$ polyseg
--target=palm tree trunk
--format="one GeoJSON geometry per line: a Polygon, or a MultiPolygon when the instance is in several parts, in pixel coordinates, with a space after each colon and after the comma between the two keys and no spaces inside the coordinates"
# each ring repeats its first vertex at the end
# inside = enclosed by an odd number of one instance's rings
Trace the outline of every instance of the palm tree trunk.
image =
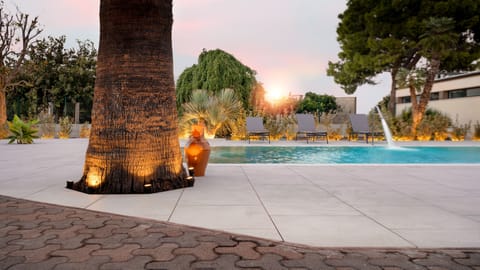
{"type": "Polygon", "coordinates": [[[100,9],[100,40],[92,115],[92,126],[82,179],[74,185],[74,189],[98,193],[135,193],[164,191],[188,186],[183,166],[178,137],[178,127],[174,83],[171,35],[172,19],[172,0],[144,0],[140,1],[122,0],[101,0],[100,9]]]}

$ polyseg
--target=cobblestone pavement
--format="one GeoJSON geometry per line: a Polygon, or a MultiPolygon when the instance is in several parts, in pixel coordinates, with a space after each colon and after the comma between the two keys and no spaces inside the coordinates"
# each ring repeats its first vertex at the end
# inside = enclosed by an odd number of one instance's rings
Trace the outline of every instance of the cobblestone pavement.
{"type": "Polygon", "coordinates": [[[480,269],[480,249],[366,249],[333,249],[309,247],[202,229],[164,222],[142,219],[27,201],[8,197],[0,196],[0,269],[178,269],[340,269],[344,270],[357,269],[436,269],[480,269]]]}

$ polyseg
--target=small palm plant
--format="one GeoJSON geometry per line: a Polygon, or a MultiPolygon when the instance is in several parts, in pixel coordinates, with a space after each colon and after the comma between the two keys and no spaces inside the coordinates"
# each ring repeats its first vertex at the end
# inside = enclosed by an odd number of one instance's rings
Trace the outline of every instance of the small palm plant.
{"type": "Polygon", "coordinates": [[[33,120],[26,122],[22,121],[16,114],[12,122],[8,122],[9,130],[11,135],[7,137],[10,141],[7,143],[11,144],[16,141],[18,145],[19,144],[32,144],[34,139],[39,137],[35,134],[39,131],[35,128],[33,126],[38,123],[38,120],[33,120]]]}
{"type": "Polygon", "coordinates": [[[183,123],[196,122],[203,123],[206,127],[206,132],[205,136],[212,139],[220,128],[226,128],[235,134],[236,130],[235,120],[241,117],[243,113],[242,104],[232,89],[224,89],[215,95],[211,95],[205,90],[197,90],[193,91],[190,101],[187,103],[183,104],[184,112],[182,119],[183,123]]]}

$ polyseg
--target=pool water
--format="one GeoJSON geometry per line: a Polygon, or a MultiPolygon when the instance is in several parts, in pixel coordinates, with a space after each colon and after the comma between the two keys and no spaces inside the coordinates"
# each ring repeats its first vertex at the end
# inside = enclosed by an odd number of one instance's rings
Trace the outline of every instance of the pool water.
{"type": "Polygon", "coordinates": [[[480,147],[404,147],[396,149],[391,149],[383,146],[359,147],[326,146],[320,147],[316,147],[290,146],[286,147],[280,146],[266,146],[230,147],[223,146],[219,147],[211,147],[211,153],[209,163],[264,163],[319,164],[329,164],[333,163],[340,164],[435,164],[476,163],[480,164],[480,147]]]}

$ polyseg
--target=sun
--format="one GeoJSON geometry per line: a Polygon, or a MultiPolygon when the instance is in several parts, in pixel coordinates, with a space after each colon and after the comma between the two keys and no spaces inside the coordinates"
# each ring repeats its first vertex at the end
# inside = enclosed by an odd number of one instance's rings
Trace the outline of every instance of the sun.
{"type": "Polygon", "coordinates": [[[283,89],[279,87],[269,87],[266,91],[265,96],[265,100],[271,103],[273,103],[277,102],[283,98],[285,97],[285,93],[283,89]]]}

